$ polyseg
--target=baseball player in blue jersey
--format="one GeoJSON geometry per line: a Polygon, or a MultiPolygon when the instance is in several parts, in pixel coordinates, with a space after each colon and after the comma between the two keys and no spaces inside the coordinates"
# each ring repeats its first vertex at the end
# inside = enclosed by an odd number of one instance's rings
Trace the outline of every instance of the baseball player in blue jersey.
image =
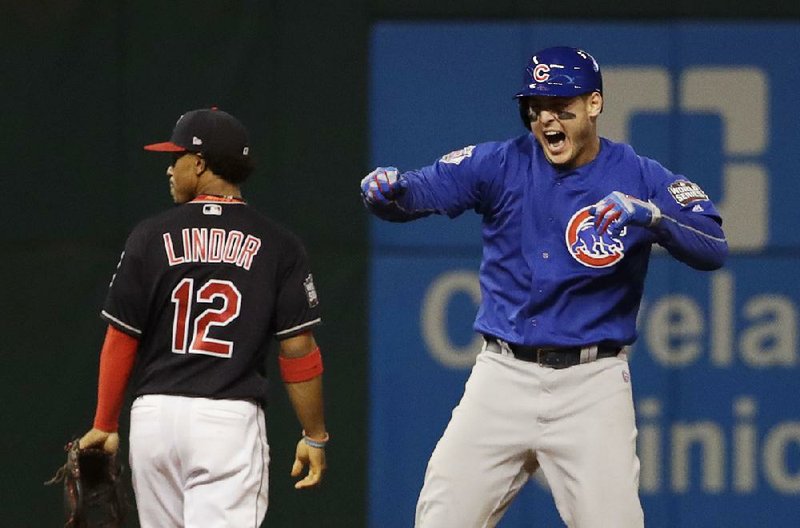
{"type": "Polygon", "coordinates": [[[603,109],[602,75],[596,60],[583,49],[556,46],[534,53],[525,70],[522,88],[516,95],[522,120],[529,133],[506,141],[472,145],[446,155],[432,165],[403,173],[392,167],[378,167],[361,181],[361,192],[368,210],[382,219],[403,222],[433,214],[455,217],[470,209],[482,216],[483,257],[480,268],[481,304],[473,327],[485,338],[461,400],[430,459],[416,509],[417,528],[476,528],[496,525],[512,500],[537,468],[543,469],[560,515],[568,527],[643,527],[643,514],[638,495],[639,463],[635,448],[637,434],[625,346],[636,340],[635,326],[652,244],[660,244],[675,258],[700,271],[721,268],[728,252],[717,208],[697,184],[636,153],[631,147],[598,136],[597,120],[603,109]]]}
{"type": "Polygon", "coordinates": [[[176,207],[142,221],[130,234],[100,315],[109,324],[101,353],[97,407],[93,427],[80,439],[80,447],[101,446],[112,454],[119,448],[118,419],[134,363],[137,367],[130,423],[130,464],[141,527],[259,527],[267,510],[269,452],[263,407],[267,396],[266,355],[273,340],[278,341],[280,373],[303,431],[297,444],[292,476],[301,477],[295,488],[317,487],[326,468],[325,445],[328,439],[323,412],[321,353],[312,331],[320,323],[319,302],[303,244],[293,233],[253,209],[243,198],[240,187],[253,170],[248,133],[238,118],[214,108],[186,112],[177,122],[169,141],[145,146],[149,150],[173,155],[166,172],[176,207]]]}

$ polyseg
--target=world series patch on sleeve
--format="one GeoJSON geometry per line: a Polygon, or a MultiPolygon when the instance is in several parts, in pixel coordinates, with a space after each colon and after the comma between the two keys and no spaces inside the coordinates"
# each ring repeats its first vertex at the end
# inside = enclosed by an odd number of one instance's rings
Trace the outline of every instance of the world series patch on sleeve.
{"type": "Polygon", "coordinates": [[[685,206],[693,202],[709,200],[709,198],[699,185],[686,180],[679,180],[672,183],[668,188],[669,191],[678,204],[685,206]]]}

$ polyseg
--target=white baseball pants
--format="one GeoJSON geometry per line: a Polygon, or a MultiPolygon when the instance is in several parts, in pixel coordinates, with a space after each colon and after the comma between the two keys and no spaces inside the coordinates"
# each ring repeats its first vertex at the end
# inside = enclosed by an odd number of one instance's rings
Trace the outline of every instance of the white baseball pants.
{"type": "Polygon", "coordinates": [[[484,350],[478,355],[463,396],[430,459],[416,509],[416,528],[482,528],[495,526],[511,502],[536,469],[541,467],[549,484],[560,516],[570,528],[642,528],[643,514],[638,495],[639,461],[635,451],[636,430],[627,358],[624,354],[562,369],[554,369],[519,360],[510,356],[484,350]]]}
{"type": "Polygon", "coordinates": [[[202,528],[259,527],[265,515],[268,501],[268,475],[269,453],[263,411],[259,405],[245,400],[223,400],[165,395],[143,395],[134,401],[131,411],[130,438],[130,463],[140,525],[144,528],[202,528]]]}

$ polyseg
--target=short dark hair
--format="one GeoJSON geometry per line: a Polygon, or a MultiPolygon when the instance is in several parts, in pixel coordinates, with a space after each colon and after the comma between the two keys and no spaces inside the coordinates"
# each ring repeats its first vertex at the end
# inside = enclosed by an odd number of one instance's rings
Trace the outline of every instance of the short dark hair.
{"type": "Polygon", "coordinates": [[[247,180],[255,168],[254,160],[250,157],[242,158],[234,158],[227,156],[214,155],[210,153],[204,153],[203,156],[208,166],[216,175],[233,184],[240,184],[247,180]]]}

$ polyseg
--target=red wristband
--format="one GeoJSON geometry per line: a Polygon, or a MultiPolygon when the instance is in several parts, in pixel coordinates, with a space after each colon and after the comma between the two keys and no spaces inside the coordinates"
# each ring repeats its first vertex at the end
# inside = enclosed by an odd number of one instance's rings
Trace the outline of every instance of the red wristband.
{"type": "Polygon", "coordinates": [[[307,381],[322,374],[323,368],[321,353],[320,348],[316,347],[313,351],[304,356],[296,358],[286,358],[279,355],[279,364],[282,380],[287,383],[294,383],[307,381]]]}

